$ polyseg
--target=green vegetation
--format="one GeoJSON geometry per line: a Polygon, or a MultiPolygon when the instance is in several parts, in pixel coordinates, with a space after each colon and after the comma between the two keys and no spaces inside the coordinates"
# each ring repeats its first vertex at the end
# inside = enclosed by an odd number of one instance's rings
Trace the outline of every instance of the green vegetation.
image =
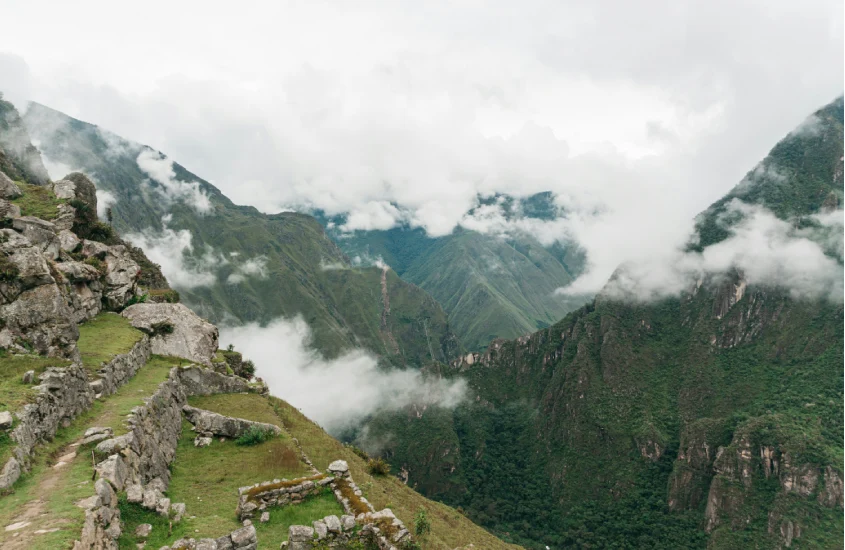
{"type": "Polygon", "coordinates": [[[167,545],[180,538],[193,535],[188,531],[188,524],[187,520],[171,524],[170,518],[161,515],[154,511],[143,508],[140,504],[126,502],[125,494],[120,497],[119,506],[123,528],[121,536],[118,540],[118,549],[123,550],[137,550],[137,544],[145,542],[149,548],[159,548],[167,545]],[[141,524],[150,524],[152,529],[148,537],[135,537],[135,529],[141,524]]]}
{"type": "Polygon", "coordinates": [[[344,511],[329,488],[325,488],[321,494],[309,497],[299,504],[277,508],[269,508],[270,520],[266,523],[255,522],[259,544],[259,548],[276,550],[281,542],[287,540],[289,526],[294,525],[310,525],[314,521],[330,515],[342,516],[344,511]]]}
{"type": "Polygon", "coordinates": [[[58,206],[66,202],[64,199],[58,199],[50,188],[21,182],[16,182],[22,192],[21,196],[10,201],[20,207],[22,216],[32,216],[47,220],[54,220],[58,215],[58,206]]]}
{"type": "Polygon", "coordinates": [[[368,472],[373,475],[380,476],[385,476],[389,474],[391,469],[390,464],[383,459],[384,458],[372,458],[367,461],[368,472]]]}
{"type": "Polygon", "coordinates": [[[273,432],[267,429],[263,429],[260,427],[253,425],[246,429],[248,430],[235,440],[236,445],[243,446],[249,446],[258,445],[267,441],[274,436],[273,432]]]}
{"type": "Polygon", "coordinates": [[[112,312],[102,312],[93,319],[79,326],[80,335],[78,345],[84,366],[91,372],[96,372],[103,364],[117,355],[129,352],[136,343],[143,337],[143,333],[131,326],[130,322],[120,315],[112,312]]]}
{"type": "MultiPolygon", "coordinates": [[[[293,479],[311,475],[310,469],[300,461],[298,452],[290,437],[284,434],[257,445],[249,446],[238,446],[235,441],[215,439],[209,447],[195,448],[193,442],[195,435],[191,430],[191,425],[185,421],[175,460],[172,467],[173,477],[168,493],[173,502],[185,502],[191,515],[197,518],[186,520],[193,537],[218,537],[240,527],[235,514],[238,501],[238,488],[277,478],[293,479]]],[[[255,394],[221,394],[190,398],[189,403],[193,406],[236,417],[282,425],[266,397],[255,394]]]]}

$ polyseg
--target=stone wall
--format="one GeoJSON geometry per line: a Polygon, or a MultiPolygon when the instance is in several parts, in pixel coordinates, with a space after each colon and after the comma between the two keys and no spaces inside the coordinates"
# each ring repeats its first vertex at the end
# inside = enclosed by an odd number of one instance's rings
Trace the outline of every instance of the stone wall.
{"type": "Polygon", "coordinates": [[[138,370],[146,364],[151,354],[151,347],[149,338],[145,335],[137,342],[130,351],[125,354],[117,355],[97,372],[99,379],[91,382],[92,390],[99,396],[111,395],[121,386],[127,382],[136,374],[138,370]]]}
{"type": "MultiPolygon", "coordinates": [[[[112,493],[126,491],[127,501],[136,503],[179,521],[185,512],[185,503],[172,503],[164,494],[170,482],[170,465],[175,457],[182,424],[182,410],[190,396],[253,391],[264,392],[267,388],[250,385],[244,380],[219,374],[197,365],[172,368],[168,377],[145,404],[134,409],[126,419],[131,431],[123,435],[99,442],[94,453],[105,458],[95,466],[99,485],[94,485],[98,492],[89,499],[81,539],[75,542],[74,550],[115,549],[121,532],[119,511],[116,498],[111,498],[112,493]],[[101,482],[105,482],[111,492],[107,491],[101,482]]],[[[247,546],[230,546],[222,548],[250,548],[247,546]]]]}
{"type": "Polygon", "coordinates": [[[94,398],[94,392],[90,389],[85,369],[80,364],[65,368],[48,367],[39,377],[40,383],[34,402],[26,405],[16,413],[18,422],[11,434],[12,440],[17,444],[13,457],[9,459],[0,474],[0,490],[10,487],[29,466],[33,449],[37,444],[52,439],[59,427],[89,408],[94,398]]]}
{"type": "Polygon", "coordinates": [[[322,488],[331,483],[333,479],[324,473],[313,476],[291,480],[277,479],[245,487],[239,488],[239,501],[236,511],[237,516],[240,521],[254,518],[256,513],[260,513],[273,506],[284,506],[298,503],[309,496],[319,494],[322,488]]]}
{"type": "Polygon", "coordinates": [[[240,437],[251,428],[255,427],[265,432],[280,435],[283,431],[276,425],[227,416],[186,405],[182,409],[187,420],[193,425],[195,430],[199,433],[221,436],[232,439],[240,437]]]}

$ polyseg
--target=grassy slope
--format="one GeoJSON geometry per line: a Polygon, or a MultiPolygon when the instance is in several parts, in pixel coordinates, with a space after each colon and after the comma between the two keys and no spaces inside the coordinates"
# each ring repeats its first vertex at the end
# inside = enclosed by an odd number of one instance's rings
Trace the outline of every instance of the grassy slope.
{"type": "MultiPolygon", "coordinates": [[[[794,301],[778,289],[754,288],[720,321],[713,314],[731,289],[715,285],[702,288],[695,296],[639,306],[597,300],[524,343],[503,342],[490,349],[492,361],[462,370],[478,399],[451,412],[431,411],[419,418],[412,414],[380,418],[371,424],[370,437],[390,436],[388,459],[411,470],[411,480],[425,493],[464,508],[475,521],[531,546],[647,546],[657,548],[702,547],[708,542],[702,531],[705,499],[713,474],[711,467],[700,471],[678,494],[688,505],[674,513],[667,508],[669,483],[683,472],[686,463],[675,460],[685,441],[706,441],[712,450],[721,445],[734,453],[736,439],[746,433],[754,448],[769,444],[800,464],[829,465],[841,474],[843,458],[843,316],[841,303],[794,301]],[[653,453],[655,443],[663,449],[656,463],[644,458],[642,448],[653,453]],[[549,526],[549,536],[539,537],[532,525],[538,520],[549,526]],[[744,336],[739,345],[718,347],[710,344],[744,336]],[[751,338],[747,336],[752,327],[763,327],[751,338]]],[[[754,186],[744,185],[731,194],[769,206],[781,217],[812,214],[842,195],[842,99],[817,113],[823,123],[820,133],[788,136],[763,163],[775,166],[796,184],[791,188],[778,178],[760,178],[754,186]]],[[[758,470],[750,489],[743,488],[744,505],[728,515],[709,540],[714,548],[769,547],[775,544],[767,525],[769,516],[794,520],[804,529],[795,547],[842,547],[842,511],[822,508],[813,500],[776,495],[776,482],[766,481],[758,470]],[[743,529],[731,530],[730,519],[750,518],[743,529]]],[[[703,242],[712,243],[727,235],[712,221],[727,201],[719,201],[699,219],[703,242]]]]}
{"type": "Polygon", "coordinates": [[[131,326],[130,322],[119,314],[112,312],[103,312],[79,327],[80,334],[78,344],[83,364],[90,372],[96,372],[103,364],[117,355],[129,352],[136,343],[143,338],[143,333],[131,326]]]}
{"type": "MultiPolygon", "coordinates": [[[[135,162],[142,146],[112,137],[123,145],[119,154],[112,153],[98,128],[38,105],[33,105],[25,116],[25,121],[46,155],[52,159],[83,170],[96,179],[99,189],[111,192],[118,199],[113,207],[114,227],[124,234],[146,230],[161,230],[163,216],[170,213],[169,229],[191,231],[193,248],[198,257],[213,247],[219,271],[215,285],[180,291],[184,301],[200,314],[214,321],[230,320],[267,322],[280,316],[302,315],[313,331],[315,347],[332,357],[360,341],[372,351],[394,362],[421,366],[430,356],[421,321],[416,329],[402,333],[404,355],[392,353],[377,329],[381,313],[380,294],[371,292],[380,274],[374,270],[363,270],[357,279],[322,269],[323,262],[348,265],[347,259],[311,216],[293,213],[263,215],[254,208],[235,205],[214,187],[177,164],[173,166],[177,179],[194,182],[211,198],[212,212],[203,216],[181,203],[166,205],[152,186],[143,184],[148,179],[135,162]],[[252,277],[239,284],[225,284],[238,262],[258,256],[267,257],[267,279],[252,277]],[[221,257],[231,262],[224,266],[221,257]]],[[[428,330],[439,341],[449,341],[448,327],[437,319],[446,317],[436,312],[428,321],[428,330]]],[[[407,296],[419,304],[408,309],[409,316],[430,299],[424,291],[408,285],[407,296]]],[[[441,360],[445,357],[444,349],[434,349],[441,360]]],[[[393,334],[402,332],[397,325],[393,334]]]]}
{"type": "Polygon", "coordinates": [[[349,463],[351,473],[356,482],[377,509],[388,507],[407,525],[413,525],[413,517],[421,507],[427,510],[432,526],[432,533],[421,545],[426,549],[452,549],[469,545],[487,550],[516,548],[501,541],[473,523],[456,510],[445,505],[427,499],[392,476],[382,477],[372,476],[367,472],[366,463],[350,449],[341,444],[287,403],[272,397],[287,430],[299,440],[304,450],[318,469],[324,469],[334,460],[341,458],[349,463]]]}

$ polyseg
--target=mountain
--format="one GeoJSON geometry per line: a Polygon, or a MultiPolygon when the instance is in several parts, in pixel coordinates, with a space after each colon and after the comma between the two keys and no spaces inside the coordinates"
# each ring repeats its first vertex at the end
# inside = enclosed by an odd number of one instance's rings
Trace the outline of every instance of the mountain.
{"type": "MultiPolygon", "coordinates": [[[[611,291],[614,281],[595,300],[548,328],[515,340],[495,340],[483,353],[471,353],[452,363],[449,375],[468,378],[475,399],[453,411],[408,409],[403,415],[381,415],[360,438],[363,445],[378,443],[387,459],[407,470],[410,484],[427,495],[461,508],[473,519],[504,538],[530,547],[627,548],[841,548],[843,537],[843,300],[795,295],[779,285],[750,282],[743,270],[701,278],[680,295],[644,302],[623,300],[611,291]]],[[[812,235],[826,214],[838,216],[840,226],[825,237],[829,256],[842,264],[841,211],[843,192],[843,103],[840,97],[782,140],[736,188],[697,218],[700,239],[689,250],[706,252],[731,237],[752,208],[765,207],[798,234],[812,235]],[[737,198],[749,207],[737,209],[737,198]]]]}
{"type": "MultiPolygon", "coordinates": [[[[506,235],[486,234],[458,227],[449,235],[436,238],[428,237],[424,230],[404,224],[388,230],[344,231],[345,216],[330,216],[318,211],[315,216],[348,256],[371,262],[380,258],[403,278],[427,291],[441,304],[448,315],[450,326],[466,349],[479,351],[496,338],[514,338],[548,326],[584,303],[586,299],[570,298],[555,294],[556,290],[571,283],[584,267],[584,254],[575,245],[556,243],[545,246],[526,230],[511,231],[506,235]]],[[[504,196],[480,198],[479,207],[497,205],[508,219],[550,221],[559,215],[548,192],[520,199],[504,196]]]]}
{"type": "Polygon", "coordinates": [[[235,205],[211,184],[150,148],[127,140],[34,102],[23,117],[23,124],[49,162],[85,172],[97,183],[99,192],[109,199],[113,226],[147,251],[151,258],[179,276],[172,281],[186,303],[214,322],[242,323],[251,322],[266,323],[278,317],[301,315],[311,328],[314,347],[330,357],[352,347],[363,347],[394,365],[420,366],[432,361],[444,362],[455,356],[459,347],[450,329],[447,316],[435,299],[422,290],[398,277],[393,271],[372,267],[355,267],[311,216],[289,212],[266,216],[252,207],[235,205]]]}
{"type": "MultiPolygon", "coordinates": [[[[248,363],[237,351],[218,349],[218,329],[179,302],[153,303],[143,286],[151,262],[139,250],[128,247],[114,230],[97,219],[97,189],[83,173],[39,185],[24,181],[37,166],[21,162],[37,158],[31,149],[10,150],[0,149],[11,165],[25,167],[11,179],[0,171],[0,514],[0,547],[9,550],[156,548],[190,549],[325,548],[336,548],[514,549],[448,506],[427,499],[372,463],[363,451],[341,444],[290,404],[269,394],[266,384],[253,378],[248,363]]],[[[158,286],[166,289],[169,283],[158,273],[158,286]]],[[[349,390],[345,397],[366,399],[349,390]]]]}

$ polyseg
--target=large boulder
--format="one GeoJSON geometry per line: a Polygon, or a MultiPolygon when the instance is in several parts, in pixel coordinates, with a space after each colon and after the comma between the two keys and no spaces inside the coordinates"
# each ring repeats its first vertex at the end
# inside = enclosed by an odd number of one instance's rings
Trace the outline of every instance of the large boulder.
{"type": "Polygon", "coordinates": [[[201,318],[183,304],[157,303],[144,303],[132,305],[121,313],[135,327],[149,335],[153,354],[177,356],[209,366],[218,346],[218,330],[216,326],[201,318]]]}
{"type": "Polygon", "coordinates": [[[279,427],[272,424],[252,421],[240,418],[228,417],[214,412],[185,405],[182,409],[188,421],[193,424],[197,432],[207,432],[219,436],[230,438],[237,438],[244,434],[253,426],[267,432],[280,435],[282,430],[279,427]]]}
{"type": "Polygon", "coordinates": [[[110,309],[117,310],[125,306],[136,292],[137,282],[140,272],[140,267],[133,259],[124,245],[110,246],[105,257],[106,273],[104,281],[105,285],[103,295],[107,305],[110,309]]]}
{"type": "Polygon", "coordinates": [[[22,193],[19,187],[4,173],[0,170],[0,198],[7,199],[13,199],[21,196],[22,193]]]}

